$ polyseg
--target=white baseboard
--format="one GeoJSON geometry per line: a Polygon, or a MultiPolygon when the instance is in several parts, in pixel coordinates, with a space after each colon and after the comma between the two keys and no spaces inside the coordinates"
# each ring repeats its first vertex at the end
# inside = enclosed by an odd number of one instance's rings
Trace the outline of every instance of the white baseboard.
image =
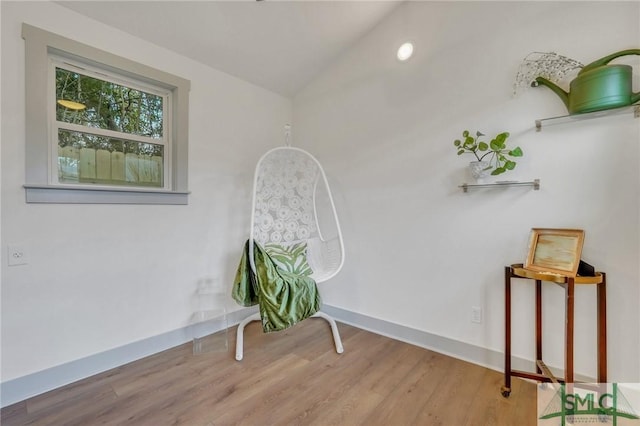
{"type": "MultiPolygon", "coordinates": [[[[193,339],[193,328],[190,326],[152,337],[117,348],[1,383],[0,388],[0,407],[4,407],[51,390],[188,342],[193,339]]],[[[371,317],[328,305],[324,305],[322,310],[339,321],[368,331],[421,347],[498,371],[503,371],[504,361],[504,354],[500,352],[371,317]]],[[[237,325],[241,320],[257,311],[256,306],[232,312],[227,315],[228,326],[237,325]]],[[[535,371],[534,361],[512,356],[512,369],[535,371]]],[[[586,378],[577,377],[581,380],[592,381],[586,378]]]]}
{"type": "MultiPolygon", "coordinates": [[[[182,328],[145,339],[120,347],[57,366],[4,382],[0,384],[0,407],[4,407],[26,399],[74,382],[111,369],[191,341],[194,337],[193,326],[187,326],[182,328]]],[[[237,324],[243,319],[252,313],[257,312],[257,308],[253,307],[232,312],[227,315],[227,321],[230,326],[237,324]]],[[[215,332],[220,330],[212,329],[209,332],[215,332]]]]}
{"type": "MultiPolygon", "coordinates": [[[[328,305],[324,305],[322,310],[338,321],[375,333],[459,359],[497,371],[504,372],[504,352],[489,349],[394,323],[346,310],[328,305]]],[[[513,355],[510,362],[513,370],[536,371],[535,361],[522,358],[513,355]]],[[[594,378],[581,374],[575,373],[576,380],[590,383],[595,382],[594,378]]],[[[550,367],[554,374],[559,374],[559,368],[550,367]]],[[[349,347],[345,346],[345,352],[349,347]]]]}
{"type": "MultiPolygon", "coordinates": [[[[504,365],[504,353],[492,350],[412,328],[332,306],[326,305],[322,309],[338,321],[378,334],[414,345],[498,371],[503,371],[504,365]]],[[[513,357],[512,362],[513,368],[525,370],[535,367],[533,362],[513,357]]]]}

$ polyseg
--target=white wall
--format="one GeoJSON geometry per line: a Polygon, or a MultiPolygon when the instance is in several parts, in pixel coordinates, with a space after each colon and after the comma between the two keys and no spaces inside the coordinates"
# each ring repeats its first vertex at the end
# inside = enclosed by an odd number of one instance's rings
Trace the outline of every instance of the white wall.
{"type": "MultiPolygon", "coordinates": [[[[51,2],[13,2],[1,1],[2,23],[2,259],[5,263],[7,244],[23,244],[29,255],[29,265],[2,268],[2,378],[4,382],[186,326],[194,309],[194,294],[198,280],[210,276],[230,288],[249,225],[250,191],[254,166],[260,154],[268,148],[282,144],[284,124],[291,122],[292,113],[290,100],[81,16],[51,2]],[[191,192],[189,206],[81,205],[46,205],[26,204],[23,186],[25,174],[24,42],[21,38],[21,26],[24,22],[191,80],[190,111],[189,187],[191,192]]],[[[229,297],[229,309],[237,309],[229,297]]]]}
{"type": "MultiPolygon", "coordinates": [[[[297,144],[312,148],[331,178],[344,229],[348,257],[342,274],[325,285],[325,302],[334,306],[497,351],[504,350],[503,266],[524,261],[529,231],[531,227],[569,227],[586,229],[583,258],[608,274],[609,381],[640,382],[639,249],[640,121],[627,115],[546,128],[536,134],[533,120],[567,113],[561,101],[547,88],[530,89],[514,99],[511,87],[520,61],[531,51],[555,51],[587,63],[618,50],[640,47],[639,2],[603,2],[407,2],[294,98],[294,119],[297,144]],[[467,180],[464,159],[456,156],[452,143],[464,129],[479,130],[491,136],[506,130],[526,154],[514,171],[501,179],[541,179],[541,189],[478,190],[465,194],[456,186],[467,180]],[[415,42],[415,56],[405,64],[397,62],[394,51],[406,38],[415,42]],[[483,324],[470,322],[471,306],[484,308],[483,324]]],[[[580,288],[577,292],[576,325],[576,372],[595,378],[595,288],[580,288]]],[[[544,288],[545,361],[552,366],[563,367],[563,289],[551,284],[544,288]]],[[[520,279],[514,291],[514,355],[534,359],[533,284],[520,279]]],[[[634,64],[634,89],[640,91],[640,62],[636,56],[616,62],[634,64]]]]}

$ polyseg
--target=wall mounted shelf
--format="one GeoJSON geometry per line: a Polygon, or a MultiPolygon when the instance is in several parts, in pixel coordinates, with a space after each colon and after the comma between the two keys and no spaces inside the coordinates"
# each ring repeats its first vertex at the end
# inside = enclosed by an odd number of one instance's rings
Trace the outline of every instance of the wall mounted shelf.
{"type": "Polygon", "coordinates": [[[640,118],[640,104],[635,104],[633,105],[619,108],[580,114],[576,114],[540,119],[535,120],[536,131],[540,132],[544,124],[545,127],[552,125],[562,124],[586,120],[603,117],[626,114],[633,114],[634,118],[640,118]]]}
{"type": "Polygon", "coordinates": [[[519,181],[506,181],[489,183],[477,184],[470,184],[464,183],[458,186],[466,193],[469,189],[482,188],[512,187],[530,186],[535,190],[539,190],[540,186],[540,179],[534,179],[536,180],[523,182],[519,181]]]}

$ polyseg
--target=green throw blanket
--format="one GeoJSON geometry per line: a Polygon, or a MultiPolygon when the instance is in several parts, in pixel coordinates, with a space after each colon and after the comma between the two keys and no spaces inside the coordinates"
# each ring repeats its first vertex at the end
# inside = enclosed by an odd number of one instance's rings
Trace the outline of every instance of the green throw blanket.
{"type": "Polygon", "coordinates": [[[313,315],[319,310],[321,302],[315,281],[307,276],[290,273],[276,265],[267,252],[254,242],[254,260],[256,268],[256,274],[252,271],[249,258],[249,242],[246,241],[242,257],[236,275],[232,292],[232,296],[237,303],[243,306],[259,305],[264,333],[283,330],[313,315]]]}

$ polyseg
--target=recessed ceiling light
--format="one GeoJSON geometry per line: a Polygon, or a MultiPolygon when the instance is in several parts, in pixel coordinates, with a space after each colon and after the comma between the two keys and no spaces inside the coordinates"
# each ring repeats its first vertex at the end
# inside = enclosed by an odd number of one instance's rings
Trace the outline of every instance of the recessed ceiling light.
{"type": "Polygon", "coordinates": [[[412,43],[408,42],[406,42],[400,46],[397,52],[397,56],[398,60],[402,61],[406,61],[407,60],[412,56],[414,48],[412,43]]]}

